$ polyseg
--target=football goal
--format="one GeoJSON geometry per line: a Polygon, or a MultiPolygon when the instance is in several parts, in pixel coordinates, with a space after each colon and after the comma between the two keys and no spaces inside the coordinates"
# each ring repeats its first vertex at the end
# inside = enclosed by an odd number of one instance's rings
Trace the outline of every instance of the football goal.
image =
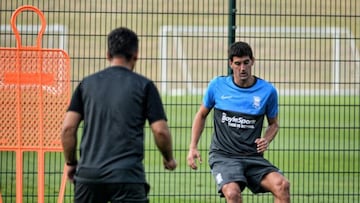
{"type": "MultiPolygon", "coordinates": [[[[236,41],[242,40],[248,42],[253,48],[256,60],[253,69],[253,74],[274,83],[278,89],[280,94],[293,95],[360,95],[360,58],[358,48],[360,44],[349,29],[341,27],[236,27],[236,41]]],[[[163,94],[171,95],[202,94],[209,80],[218,75],[227,75],[227,50],[228,44],[227,27],[193,26],[161,26],[159,40],[161,67],[161,84],[160,89],[163,94]]]]}
{"type": "MultiPolygon", "coordinates": [[[[46,26],[45,32],[42,38],[42,48],[53,48],[58,49],[67,50],[67,29],[64,25],[56,24],[52,24],[46,26]]],[[[22,39],[23,46],[34,46],[36,43],[37,35],[40,29],[40,25],[18,25],[17,28],[19,32],[22,39]]],[[[12,29],[10,25],[0,25],[0,41],[1,47],[5,47],[14,48],[16,47],[16,40],[12,29]]]]}

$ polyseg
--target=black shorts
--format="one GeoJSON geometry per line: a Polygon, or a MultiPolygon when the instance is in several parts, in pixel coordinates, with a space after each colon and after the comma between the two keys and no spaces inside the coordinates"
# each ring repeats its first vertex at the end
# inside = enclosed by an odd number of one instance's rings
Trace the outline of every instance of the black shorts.
{"type": "Polygon", "coordinates": [[[99,184],[83,183],[75,182],[75,192],[74,203],[109,203],[107,202],[115,203],[148,203],[149,201],[147,197],[149,190],[149,185],[145,183],[103,183],[99,184]]]}
{"type": "Polygon", "coordinates": [[[261,187],[260,183],[265,175],[271,172],[282,172],[267,160],[262,157],[258,156],[241,157],[235,158],[230,158],[225,156],[212,153],[209,157],[209,163],[211,170],[213,176],[217,185],[218,192],[223,196],[222,189],[223,186],[228,183],[235,182],[239,184],[242,192],[247,186],[253,193],[263,193],[267,191],[261,187]]]}

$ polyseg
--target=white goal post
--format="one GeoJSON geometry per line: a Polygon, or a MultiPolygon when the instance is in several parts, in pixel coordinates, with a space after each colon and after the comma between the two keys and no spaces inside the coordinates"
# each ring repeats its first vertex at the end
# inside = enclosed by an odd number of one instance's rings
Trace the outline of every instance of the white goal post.
{"type": "MultiPolygon", "coordinates": [[[[241,37],[243,33],[252,33],[256,35],[261,35],[264,39],[266,36],[277,35],[284,36],[291,39],[291,37],[308,37],[308,39],[324,38],[331,41],[327,46],[331,46],[331,50],[327,50],[332,56],[330,62],[332,63],[331,68],[331,80],[329,88],[321,89],[301,88],[291,89],[285,88],[279,89],[280,94],[305,95],[360,95],[360,59],[359,52],[352,33],[350,29],[339,27],[236,27],[236,36],[241,37]],[[340,65],[343,59],[341,52],[343,44],[340,43],[345,40],[348,52],[345,60],[350,60],[352,64],[351,75],[352,81],[354,85],[351,84],[351,88],[342,88],[341,83],[345,81],[341,78],[342,72],[340,65]]],[[[159,41],[161,65],[161,90],[162,94],[174,95],[191,94],[198,94],[202,92],[201,89],[193,87],[192,83],[188,82],[180,89],[170,89],[167,82],[169,79],[169,69],[167,59],[169,56],[169,46],[172,46],[172,50],[175,50],[172,56],[185,60],[178,60],[181,75],[178,76],[180,80],[192,81],[193,75],[187,64],[188,62],[184,59],[188,50],[183,48],[184,39],[182,36],[188,37],[200,33],[205,36],[208,33],[227,35],[227,27],[195,26],[169,26],[160,27],[160,41],[159,41]]],[[[227,50],[215,50],[223,52],[227,50]]],[[[226,69],[225,63],[223,68],[226,69]]]]}
{"type": "MultiPolygon", "coordinates": [[[[47,47],[45,48],[54,48],[58,49],[67,50],[67,29],[64,25],[56,24],[49,24],[51,25],[46,25],[46,28],[43,37],[43,42],[45,42],[47,47]],[[58,41],[55,45],[54,41],[58,41]],[[46,38],[50,38],[47,41],[46,38]]],[[[37,35],[41,27],[41,25],[17,25],[16,27],[19,31],[21,37],[24,33],[28,34],[37,35]]],[[[15,40],[13,33],[12,27],[9,25],[0,25],[0,33],[8,33],[8,34],[7,38],[11,38],[15,40]]],[[[15,47],[11,47],[9,48],[13,48],[15,47]]]]}

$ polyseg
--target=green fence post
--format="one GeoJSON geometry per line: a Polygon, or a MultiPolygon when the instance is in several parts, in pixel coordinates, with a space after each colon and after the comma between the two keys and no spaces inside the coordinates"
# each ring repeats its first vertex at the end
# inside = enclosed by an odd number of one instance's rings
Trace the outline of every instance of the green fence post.
{"type": "MultiPolygon", "coordinates": [[[[228,46],[229,48],[231,44],[235,42],[235,38],[236,24],[235,25],[236,17],[236,0],[229,0],[229,6],[228,29],[228,46]]],[[[229,65],[228,66],[228,73],[229,75],[232,74],[232,70],[229,65]]],[[[227,59],[227,64],[228,64],[228,60],[227,59]]]]}

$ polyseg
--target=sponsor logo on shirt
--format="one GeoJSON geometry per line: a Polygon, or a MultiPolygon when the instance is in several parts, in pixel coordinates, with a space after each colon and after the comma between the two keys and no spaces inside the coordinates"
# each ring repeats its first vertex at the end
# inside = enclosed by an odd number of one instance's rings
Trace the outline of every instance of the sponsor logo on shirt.
{"type": "Polygon", "coordinates": [[[256,120],[251,120],[241,117],[231,116],[233,117],[227,116],[228,115],[224,112],[223,111],[221,121],[222,123],[226,123],[227,121],[228,126],[231,127],[245,129],[254,129],[255,127],[256,120]]]}

